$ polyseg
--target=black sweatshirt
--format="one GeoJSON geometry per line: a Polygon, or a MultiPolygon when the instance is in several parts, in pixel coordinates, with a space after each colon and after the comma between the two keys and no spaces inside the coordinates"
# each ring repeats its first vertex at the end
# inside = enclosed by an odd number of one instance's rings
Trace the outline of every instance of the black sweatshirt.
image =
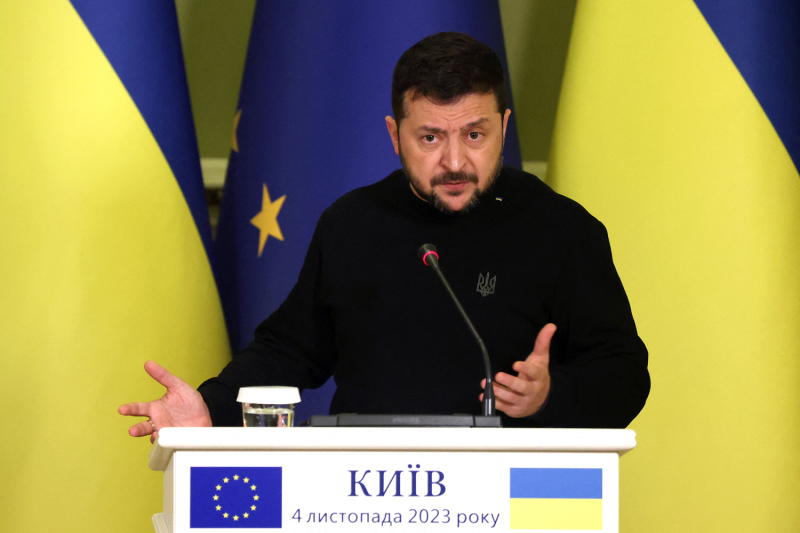
{"type": "Polygon", "coordinates": [[[626,427],[642,408],[650,390],[646,348],[637,335],[628,300],[615,269],[605,227],[576,203],[554,192],[534,176],[505,166],[492,188],[469,213],[442,214],[413,194],[402,171],[396,171],[378,183],[346,193],[321,215],[297,283],[281,307],[256,328],[254,341],[231,361],[218,377],[206,381],[199,389],[210,410],[214,425],[242,425],[241,411],[236,399],[239,386],[288,385],[303,388],[318,388],[333,374],[337,387],[329,412],[371,414],[481,414],[480,384],[485,372],[479,348],[435,273],[418,258],[417,249],[427,242],[437,246],[442,270],[488,348],[493,371],[514,374],[512,364],[529,356],[540,329],[550,321],[558,326],[550,350],[551,390],[543,408],[531,417],[516,420],[502,414],[504,426],[562,427],[626,427]],[[494,293],[482,295],[480,278],[494,280],[494,293]]]}

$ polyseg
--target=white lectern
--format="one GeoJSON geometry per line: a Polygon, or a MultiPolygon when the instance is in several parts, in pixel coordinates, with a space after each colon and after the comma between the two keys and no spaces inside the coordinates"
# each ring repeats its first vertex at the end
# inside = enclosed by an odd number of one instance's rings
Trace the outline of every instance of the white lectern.
{"type": "Polygon", "coordinates": [[[395,532],[480,531],[618,531],[618,457],[636,446],[635,433],[630,430],[469,428],[300,428],[164,428],[150,453],[149,467],[164,472],[164,512],[152,516],[157,533],[209,532],[243,528],[252,531],[390,531],[395,532]]]}

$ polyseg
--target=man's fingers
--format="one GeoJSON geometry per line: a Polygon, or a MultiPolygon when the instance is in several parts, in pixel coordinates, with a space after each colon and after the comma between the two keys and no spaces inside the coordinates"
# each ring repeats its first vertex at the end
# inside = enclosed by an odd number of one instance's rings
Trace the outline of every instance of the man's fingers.
{"type": "Polygon", "coordinates": [[[150,416],[150,403],[135,402],[120,406],[118,411],[121,415],[128,416],[150,416]]]}
{"type": "Polygon", "coordinates": [[[495,375],[495,383],[503,386],[511,390],[520,394],[524,394],[528,389],[530,380],[523,379],[502,372],[495,375]]]}
{"type": "Polygon", "coordinates": [[[494,389],[495,397],[497,401],[501,401],[512,405],[516,405],[525,400],[525,396],[521,393],[516,392],[500,386],[495,386],[494,389]]]}
{"type": "MultiPolygon", "coordinates": [[[[517,404],[524,399],[523,395],[502,385],[503,384],[493,383],[493,387],[496,403],[502,402],[509,405],[517,404]]],[[[479,401],[483,402],[484,395],[482,392],[479,397],[479,401]]],[[[485,383],[485,380],[482,381],[482,387],[485,383]]]]}
{"type": "Polygon", "coordinates": [[[518,378],[527,382],[542,380],[548,369],[545,364],[547,361],[541,357],[531,354],[526,361],[517,361],[512,365],[512,369],[518,373],[518,378]],[[532,358],[536,358],[536,362],[531,361],[532,358]]]}
{"type": "Polygon", "coordinates": [[[496,409],[505,413],[510,416],[517,417],[520,412],[520,410],[518,406],[508,403],[500,399],[498,399],[496,403],[496,409]]]}
{"type": "MultiPolygon", "coordinates": [[[[480,385],[481,389],[485,389],[486,385],[486,380],[484,379],[482,380],[480,385]]],[[[497,385],[497,381],[492,382],[496,385],[497,385]]]]}
{"type": "Polygon", "coordinates": [[[147,420],[134,425],[129,428],[129,434],[134,437],[140,437],[149,435],[154,432],[153,425],[151,421],[147,420]]]}
{"type": "MultiPolygon", "coordinates": [[[[517,417],[521,411],[517,405],[506,402],[502,398],[496,397],[495,404],[496,409],[503,412],[512,417],[517,417]]],[[[484,396],[482,393],[479,397],[479,401],[483,403],[484,396]]]]}
{"type": "Polygon", "coordinates": [[[185,383],[181,379],[176,377],[161,366],[153,361],[147,361],[145,364],[145,369],[147,373],[162,385],[168,389],[173,389],[185,383]]]}

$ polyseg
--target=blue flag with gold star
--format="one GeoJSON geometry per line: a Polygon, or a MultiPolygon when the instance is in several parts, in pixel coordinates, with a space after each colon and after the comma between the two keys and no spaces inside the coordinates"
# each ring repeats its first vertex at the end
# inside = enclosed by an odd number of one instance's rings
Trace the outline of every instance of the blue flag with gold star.
{"type": "MultiPolygon", "coordinates": [[[[491,46],[505,63],[505,49],[497,0],[452,0],[432,2],[420,0],[348,1],[327,0],[315,2],[261,2],[256,6],[241,92],[234,124],[231,153],[221,207],[216,245],[220,291],[233,350],[238,352],[252,340],[255,327],[281,304],[295,283],[320,213],[340,196],[357,187],[374,183],[400,167],[383,119],[391,114],[391,79],[396,62],[405,50],[426,36],[443,31],[462,31],[491,46]]],[[[318,391],[305,391],[296,418],[301,421],[311,414],[327,413],[334,386],[330,381],[318,391]]],[[[514,114],[509,121],[504,154],[506,165],[521,166],[514,114]]]]}
{"type": "Polygon", "coordinates": [[[192,467],[190,473],[190,528],[281,528],[282,494],[282,467],[192,467]]]}

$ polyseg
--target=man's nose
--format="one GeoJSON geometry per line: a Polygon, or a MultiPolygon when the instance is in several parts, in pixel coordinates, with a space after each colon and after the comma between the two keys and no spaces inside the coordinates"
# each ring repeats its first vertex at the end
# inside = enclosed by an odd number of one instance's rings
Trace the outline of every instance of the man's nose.
{"type": "Polygon", "coordinates": [[[448,172],[458,172],[464,167],[466,160],[462,144],[456,140],[449,139],[446,143],[443,149],[441,164],[448,172]]]}

